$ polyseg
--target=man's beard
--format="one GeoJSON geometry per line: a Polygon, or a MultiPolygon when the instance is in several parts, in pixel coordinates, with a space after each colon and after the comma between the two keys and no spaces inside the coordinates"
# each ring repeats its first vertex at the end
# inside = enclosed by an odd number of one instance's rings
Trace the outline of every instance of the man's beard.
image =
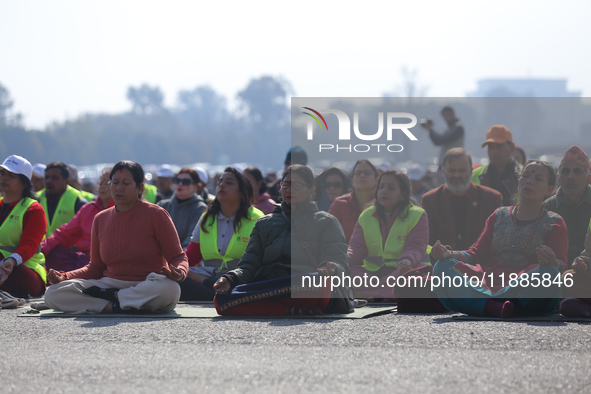
{"type": "Polygon", "coordinates": [[[469,189],[471,181],[472,180],[468,177],[464,183],[459,185],[455,185],[450,183],[446,177],[446,188],[454,194],[461,195],[465,193],[469,189]]]}

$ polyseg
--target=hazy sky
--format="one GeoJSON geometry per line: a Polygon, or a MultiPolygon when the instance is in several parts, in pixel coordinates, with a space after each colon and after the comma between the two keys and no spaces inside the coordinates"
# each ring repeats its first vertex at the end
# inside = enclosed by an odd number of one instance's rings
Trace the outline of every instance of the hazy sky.
{"type": "Polygon", "coordinates": [[[161,86],[167,105],[175,105],[178,90],[208,84],[231,100],[254,77],[265,75],[282,76],[291,82],[297,96],[377,96],[393,91],[402,83],[401,68],[418,69],[418,82],[428,87],[428,96],[462,96],[475,89],[478,79],[494,77],[568,78],[568,89],[582,91],[585,96],[591,95],[591,22],[591,2],[585,1],[382,1],[308,1],[289,2],[267,1],[106,1],[21,1],[0,0],[0,83],[8,88],[15,102],[15,109],[25,114],[25,126],[41,128],[51,121],[74,117],[83,112],[120,112],[131,107],[125,96],[128,86],[144,83],[161,86]]]}

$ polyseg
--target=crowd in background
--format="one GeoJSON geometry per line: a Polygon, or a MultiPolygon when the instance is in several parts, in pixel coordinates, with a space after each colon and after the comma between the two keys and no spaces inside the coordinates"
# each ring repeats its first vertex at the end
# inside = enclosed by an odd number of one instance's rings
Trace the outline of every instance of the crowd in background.
{"type": "Polygon", "coordinates": [[[375,167],[370,158],[360,158],[348,168],[308,168],[306,152],[299,146],[288,151],[283,174],[265,173],[255,167],[229,166],[220,173],[210,174],[203,168],[160,166],[154,184],[149,183],[141,165],[125,160],[103,170],[96,185],[79,182],[77,169],[60,162],[31,165],[27,159],[13,154],[0,167],[0,250],[4,258],[0,266],[0,298],[5,309],[23,305],[25,298],[45,296],[46,307],[71,313],[168,312],[180,301],[214,301],[220,314],[318,314],[352,310],[323,290],[295,303],[289,293],[277,298],[277,293],[290,288],[285,279],[311,272],[321,276],[344,273],[354,276],[373,275],[382,286],[356,287],[356,299],[372,302],[398,302],[398,312],[456,311],[476,315],[508,318],[514,315],[545,314],[558,310],[569,316],[591,315],[591,281],[587,269],[591,256],[591,179],[588,155],[575,145],[565,153],[557,169],[542,160],[526,160],[526,150],[515,145],[511,131],[504,125],[493,125],[486,133],[482,146],[487,148],[489,164],[479,166],[463,148],[464,129],[451,108],[441,110],[449,128],[441,134],[434,131],[430,120],[420,122],[441,150],[436,171],[412,163],[397,171],[385,165],[375,167]],[[387,286],[391,278],[466,274],[486,277],[490,280],[461,287],[443,286],[417,296],[412,288],[387,286]],[[533,276],[572,279],[574,285],[567,288],[552,284],[536,287],[495,282],[493,278],[533,276]]]}

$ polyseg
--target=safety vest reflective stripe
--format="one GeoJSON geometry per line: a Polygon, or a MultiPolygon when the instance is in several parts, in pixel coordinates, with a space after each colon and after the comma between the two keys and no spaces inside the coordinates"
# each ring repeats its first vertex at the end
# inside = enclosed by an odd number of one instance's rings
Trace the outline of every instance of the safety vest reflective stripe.
{"type": "Polygon", "coordinates": [[[383,241],[379,225],[379,220],[373,216],[376,210],[375,206],[369,208],[362,212],[359,218],[359,223],[363,230],[365,240],[368,252],[368,256],[363,263],[363,267],[369,271],[376,271],[385,266],[396,267],[398,258],[402,253],[405,244],[406,238],[410,231],[414,228],[425,211],[419,207],[413,205],[407,208],[409,214],[403,219],[400,218],[406,214],[406,212],[400,213],[389,232],[385,245],[385,250],[383,247],[383,241]]]}
{"type": "MultiPolygon", "coordinates": [[[[7,247],[4,249],[0,249],[0,252],[5,258],[11,255],[20,242],[23,228],[23,220],[26,210],[36,201],[27,197],[23,199],[16,205],[0,227],[0,245],[7,247]]],[[[44,255],[39,252],[33,255],[29,260],[22,262],[25,266],[32,269],[40,275],[44,282],[46,282],[46,272],[44,267],[45,261],[44,255]]]]}
{"type": "Polygon", "coordinates": [[[43,207],[44,208],[48,224],[46,236],[51,236],[55,231],[58,228],[62,225],[69,222],[75,216],[75,204],[78,197],[80,196],[79,191],[68,185],[66,190],[60,199],[57,206],[51,222],[50,222],[49,218],[46,194],[45,188],[38,195],[40,198],[40,202],[43,207]]]}
{"type": "Polygon", "coordinates": [[[252,231],[258,218],[265,215],[261,211],[251,206],[248,211],[249,219],[242,219],[238,230],[234,232],[227,248],[225,255],[221,255],[218,249],[217,237],[218,239],[217,226],[218,218],[216,217],[212,224],[209,217],[206,224],[207,233],[200,229],[200,248],[204,261],[221,260],[221,265],[217,268],[221,270],[229,269],[228,262],[235,260],[240,260],[245,251],[252,231]]]}

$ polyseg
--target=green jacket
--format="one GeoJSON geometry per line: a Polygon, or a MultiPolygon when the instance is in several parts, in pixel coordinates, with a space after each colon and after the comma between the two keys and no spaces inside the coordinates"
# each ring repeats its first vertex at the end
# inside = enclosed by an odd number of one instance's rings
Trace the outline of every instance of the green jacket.
{"type": "Polygon", "coordinates": [[[290,206],[284,203],[274,209],[272,214],[261,217],[257,222],[251,234],[247,248],[237,267],[224,275],[230,282],[232,286],[271,279],[292,274],[302,273],[315,272],[317,267],[322,266],[329,260],[337,264],[337,275],[341,276],[343,272],[348,275],[347,245],[342,227],[336,218],[326,212],[319,211],[315,202],[298,204],[297,213],[292,216],[290,206]],[[316,261],[312,262],[297,236],[291,229],[282,212],[287,215],[293,226],[297,229],[316,261]]]}

